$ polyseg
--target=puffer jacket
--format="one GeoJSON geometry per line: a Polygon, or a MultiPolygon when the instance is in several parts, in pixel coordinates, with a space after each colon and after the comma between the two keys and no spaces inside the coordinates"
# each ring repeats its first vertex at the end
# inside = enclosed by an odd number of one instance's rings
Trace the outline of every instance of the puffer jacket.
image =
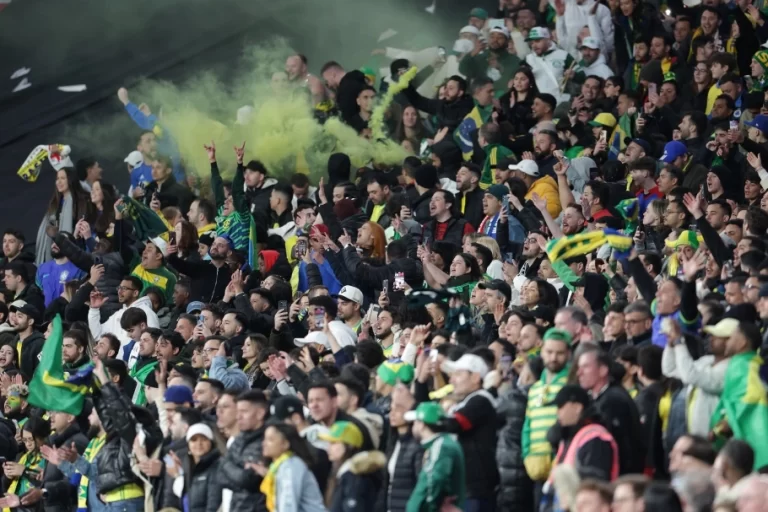
{"type": "Polygon", "coordinates": [[[383,470],[386,464],[386,457],[381,451],[365,451],[357,454],[342,464],[337,473],[334,490],[328,512],[369,512],[375,509],[378,493],[383,484],[383,470]]]}
{"type": "MultiPolygon", "coordinates": [[[[108,492],[133,482],[143,487],[143,483],[133,472],[131,466],[131,458],[138,420],[131,410],[131,405],[121,391],[111,382],[99,388],[95,388],[93,393],[94,404],[107,436],[106,442],[95,458],[99,473],[97,481],[98,487],[100,493],[108,492]]],[[[162,439],[162,435],[156,423],[149,424],[149,421],[142,421],[142,426],[147,436],[145,445],[149,454],[153,451],[162,439]]]]}
{"type": "Polygon", "coordinates": [[[245,463],[250,462],[257,462],[262,460],[262,444],[264,437],[265,426],[255,430],[240,433],[229,448],[227,454],[221,461],[219,473],[221,488],[230,489],[233,493],[231,501],[230,510],[239,511],[267,512],[265,496],[259,490],[263,478],[251,469],[245,469],[245,463]]]}
{"type": "Polygon", "coordinates": [[[526,200],[531,200],[534,193],[547,201],[547,210],[553,218],[557,218],[561,211],[561,207],[557,184],[551,176],[545,175],[534,182],[530,187],[525,197],[526,200]]]}
{"type": "Polygon", "coordinates": [[[500,487],[497,499],[498,510],[533,510],[533,483],[528,476],[523,463],[521,443],[523,426],[527,404],[527,391],[514,386],[508,393],[499,397],[497,408],[498,419],[504,423],[499,432],[496,454],[500,475],[500,487]]]}
{"type": "Polygon", "coordinates": [[[98,264],[104,265],[105,271],[101,278],[96,282],[96,288],[108,299],[102,309],[102,313],[106,319],[115,311],[121,308],[118,298],[117,289],[126,273],[126,264],[118,251],[105,254],[90,254],[71,241],[64,234],[57,234],[55,242],[65,256],[80,269],[88,275],[92,266],[98,264]]]}
{"type": "MultiPolygon", "coordinates": [[[[71,484],[57,466],[48,463],[44,469],[43,486],[48,495],[44,505],[45,512],[70,512],[76,507],[77,499],[77,488],[71,484]]],[[[69,427],[62,432],[51,436],[50,441],[53,447],[58,448],[65,446],[69,447],[74,444],[78,454],[83,454],[88,443],[88,439],[82,432],[77,422],[73,422],[69,427]]]]}
{"type": "Polygon", "coordinates": [[[183,461],[184,475],[184,493],[188,500],[188,512],[215,512],[220,508],[222,497],[222,490],[219,482],[218,473],[221,462],[221,454],[214,447],[210,452],[203,456],[194,468],[190,456],[183,461]]]}
{"type": "MultiPolygon", "coordinates": [[[[27,383],[31,380],[39,363],[39,357],[46,339],[43,334],[35,331],[21,343],[21,361],[20,372],[27,383]]],[[[15,347],[16,343],[11,346],[15,347]]]]}
{"type": "Polygon", "coordinates": [[[393,475],[388,475],[387,506],[386,511],[391,512],[405,512],[408,500],[417,484],[422,465],[424,450],[418,440],[409,432],[398,439],[399,447],[393,475]]]}

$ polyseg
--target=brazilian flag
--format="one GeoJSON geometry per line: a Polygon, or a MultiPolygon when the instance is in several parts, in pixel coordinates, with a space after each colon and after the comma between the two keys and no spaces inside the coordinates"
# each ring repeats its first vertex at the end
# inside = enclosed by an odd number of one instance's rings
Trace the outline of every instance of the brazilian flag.
{"type": "Polygon", "coordinates": [[[168,240],[167,235],[169,228],[162,218],[150,208],[124,194],[122,198],[126,208],[122,215],[130,219],[134,227],[138,239],[144,241],[163,235],[162,239],[168,240]]]}
{"type": "Polygon", "coordinates": [[[493,104],[483,107],[475,103],[475,107],[467,114],[459,125],[455,130],[453,136],[456,143],[462,151],[464,160],[468,160],[472,157],[473,151],[473,133],[477,131],[491,116],[493,109],[493,104]]]}
{"type": "Polygon", "coordinates": [[[564,237],[550,241],[547,247],[547,253],[550,260],[553,264],[558,261],[582,255],[588,254],[607,244],[617,251],[620,256],[627,255],[633,246],[633,239],[620,231],[609,228],[601,230],[589,231],[564,237]]]}

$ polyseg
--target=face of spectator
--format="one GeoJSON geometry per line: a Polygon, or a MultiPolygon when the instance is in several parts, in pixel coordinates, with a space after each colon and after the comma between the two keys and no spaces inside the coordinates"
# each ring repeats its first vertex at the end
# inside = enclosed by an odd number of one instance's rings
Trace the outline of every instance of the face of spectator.
{"type": "Polygon", "coordinates": [[[547,156],[555,149],[554,142],[549,134],[545,133],[537,133],[534,138],[534,152],[537,157],[543,157],[547,156]]]}
{"type": "Polygon", "coordinates": [[[320,388],[311,388],[308,393],[307,403],[313,420],[319,423],[326,423],[335,417],[338,406],[336,397],[331,397],[328,390],[320,388]]]}
{"type": "Polygon", "coordinates": [[[545,340],[542,346],[541,355],[545,368],[551,373],[558,373],[564,369],[570,357],[570,351],[568,345],[561,341],[553,340],[545,340]]]}
{"type": "Polygon", "coordinates": [[[193,397],[198,408],[204,411],[210,410],[216,406],[219,397],[210,383],[209,383],[204,380],[200,380],[196,385],[193,393],[193,397]]]}
{"type": "Polygon", "coordinates": [[[712,111],[712,118],[723,119],[730,118],[732,111],[728,106],[726,100],[719,98],[715,100],[715,102],[712,111]]]}
{"type": "Polygon", "coordinates": [[[225,394],[218,399],[216,406],[216,416],[218,428],[225,432],[232,429],[237,424],[237,407],[234,399],[231,395],[225,394]]]}
{"type": "Polygon", "coordinates": [[[491,104],[494,96],[493,84],[486,84],[476,90],[475,89],[474,97],[476,102],[481,106],[486,106],[491,104]]]}
{"type": "Polygon", "coordinates": [[[623,334],[624,334],[624,327],[625,315],[619,312],[611,311],[606,315],[604,323],[603,331],[605,335],[615,339],[623,334]]]}
{"type": "Polygon", "coordinates": [[[725,82],[720,85],[721,93],[726,95],[730,97],[735,101],[738,99],[742,91],[742,86],[738,83],[728,81],[730,82],[725,82]]]}
{"type": "Polygon", "coordinates": [[[117,289],[118,293],[118,300],[120,304],[125,304],[129,305],[133,303],[138,297],[140,290],[135,287],[132,281],[128,280],[123,280],[117,289]]]}
{"type": "Polygon", "coordinates": [[[435,218],[442,216],[449,212],[450,204],[445,201],[445,196],[441,193],[434,193],[430,201],[430,215],[435,218]]]}
{"type": "Polygon", "coordinates": [[[449,103],[458,99],[462,96],[464,92],[459,82],[454,80],[449,80],[446,84],[444,94],[445,94],[445,98],[449,103]]]}
{"type": "Polygon", "coordinates": [[[237,330],[239,327],[239,325],[234,314],[233,313],[229,313],[224,316],[222,322],[221,329],[222,333],[225,337],[230,338],[237,335],[237,330]]]}
{"type": "Polygon", "coordinates": [[[650,53],[651,59],[658,60],[662,59],[667,56],[668,48],[665,43],[664,39],[659,37],[655,37],[651,40],[650,53]]]}
{"type": "Polygon", "coordinates": [[[674,37],[675,41],[679,43],[683,42],[687,40],[691,33],[691,24],[686,20],[677,21],[674,27],[674,37]]]}
{"type": "Polygon", "coordinates": [[[157,160],[152,162],[152,172],[151,170],[153,180],[157,182],[163,182],[171,175],[172,169],[166,165],[163,161],[157,160]]]}
{"type": "Polygon", "coordinates": [[[712,35],[715,31],[719,25],[719,17],[714,13],[708,10],[701,13],[700,21],[700,25],[705,35],[712,35]]]}
{"type": "Polygon", "coordinates": [[[140,356],[147,357],[154,357],[156,353],[156,342],[149,333],[142,333],[139,339],[139,352],[140,356]]]}
{"type": "Polygon", "coordinates": [[[530,42],[531,48],[537,56],[542,56],[549,48],[552,42],[548,39],[541,39],[535,40],[530,42]]]}
{"type": "Polygon", "coordinates": [[[63,338],[62,353],[62,358],[63,362],[71,364],[76,362],[81,358],[84,351],[84,348],[77,345],[75,339],[67,337],[63,338]]]}
{"type": "Polygon", "coordinates": [[[190,340],[193,336],[194,330],[196,325],[192,323],[189,319],[184,318],[180,318],[177,322],[175,329],[176,332],[180,334],[185,341],[190,340]]]}
{"type": "Polygon", "coordinates": [[[149,158],[155,155],[157,148],[157,140],[155,134],[150,132],[142,134],[136,149],[141,152],[145,159],[145,161],[149,158]]]}
{"type": "MultiPolygon", "coordinates": [[[[600,91],[600,82],[594,78],[587,78],[582,86],[581,91],[582,95],[587,102],[593,102],[598,98],[600,91]]],[[[599,55],[599,50],[594,50],[587,48],[583,48],[582,53],[591,51],[594,58],[590,63],[597,59],[599,55]]]]}
{"type": "MultiPolygon", "coordinates": [[[[95,346],[94,350],[100,359],[104,360],[115,356],[117,354],[110,354],[112,351],[110,339],[103,335],[97,342],[95,346]]],[[[0,357],[2,357],[2,348],[0,348],[0,357]]],[[[2,366],[1,361],[0,366],[2,366]]]]}
{"type": "Polygon", "coordinates": [[[158,340],[156,347],[156,357],[161,360],[168,361],[172,359],[176,354],[174,353],[175,351],[171,341],[161,336],[158,340]]]}
{"type": "Polygon", "coordinates": [[[210,369],[213,359],[216,355],[220,347],[221,341],[217,339],[209,339],[205,344],[203,350],[203,365],[206,370],[210,369]]]}
{"type": "Polygon", "coordinates": [[[387,186],[382,187],[380,183],[374,182],[368,183],[367,189],[368,195],[371,202],[376,205],[380,205],[385,204],[388,198],[389,194],[389,187],[387,186]]]}
{"type": "Polygon", "coordinates": [[[374,103],[375,96],[375,92],[371,90],[367,89],[359,94],[357,98],[357,104],[359,107],[361,112],[364,112],[369,114],[372,112],[374,103]]]}
{"type": "Polygon", "coordinates": [[[290,56],[286,61],[285,67],[285,71],[290,81],[292,81],[304,76],[306,73],[306,67],[300,57],[296,56],[290,56]]]}

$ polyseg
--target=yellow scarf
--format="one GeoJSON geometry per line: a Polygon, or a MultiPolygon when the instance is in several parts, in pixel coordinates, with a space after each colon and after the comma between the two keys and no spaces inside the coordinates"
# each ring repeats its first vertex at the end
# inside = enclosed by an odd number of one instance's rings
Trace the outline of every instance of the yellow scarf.
{"type": "Polygon", "coordinates": [[[276,509],[276,493],[277,485],[276,474],[280,465],[293,455],[292,452],[288,451],[272,462],[260,486],[260,491],[265,495],[267,507],[270,512],[274,512],[276,509]]]}

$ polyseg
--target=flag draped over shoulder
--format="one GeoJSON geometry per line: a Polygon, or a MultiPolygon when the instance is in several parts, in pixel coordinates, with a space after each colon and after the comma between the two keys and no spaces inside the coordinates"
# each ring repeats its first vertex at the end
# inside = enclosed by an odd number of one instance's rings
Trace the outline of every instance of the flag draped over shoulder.
{"type": "Polygon", "coordinates": [[[88,385],[68,382],[64,379],[64,375],[62,359],[63,333],[61,318],[58,314],[54,319],[51,335],[45,342],[39,364],[29,385],[29,394],[28,401],[30,405],[46,410],[79,415],[83,409],[84,400],[90,389],[88,385]]]}
{"type": "Polygon", "coordinates": [[[472,135],[477,130],[490,118],[493,108],[493,104],[483,107],[475,104],[475,106],[464,118],[454,132],[454,140],[462,151],[464,160],[469,160],[473,152],[473,142],[472,135]]]}
{"type": "Polygon", "coordinates": [[[768,464],[768,443],[764,443],[764,436],[768,429],[768,400],[765,389],[759,375],[760,368],[764,361],[756,352],[748,352],[732,356],[726,371],[723,391],[718,405],[711,420],[712,428],[722,419],[726,419],[733,433],[734,438],[747,441],[755,451],[754,470],[768,464]]]}
{"type": "Polygon", "coordinates": [[[577,234],[550,241],[547,247],[547,253],[552,263],[573,257],[588,254],[607,244],[611,246],[616,252],[619,257],[627,255],[633,246],[633,239],[625,235],[620,231],[609,228],[601,230],[590,231],[577,234]]]}
{"type": "Polygon", "coordinates": [[[620,152],[626,148],[625,139],[631,137],[633,120],[628,114],[624,114],[619,119],[609,140],[608,155],[608,160],[617,160],[620,152]]]}
{"type": "Polygon", "coordinates": [[[122,198],[126,207],[123,215],[131,220],[139,240],[146,240],[160,236],[167,242],[168,240],[168,232],[171,228],[160,216],[151,209],[126,195],[125,194],[122,198]]]}

